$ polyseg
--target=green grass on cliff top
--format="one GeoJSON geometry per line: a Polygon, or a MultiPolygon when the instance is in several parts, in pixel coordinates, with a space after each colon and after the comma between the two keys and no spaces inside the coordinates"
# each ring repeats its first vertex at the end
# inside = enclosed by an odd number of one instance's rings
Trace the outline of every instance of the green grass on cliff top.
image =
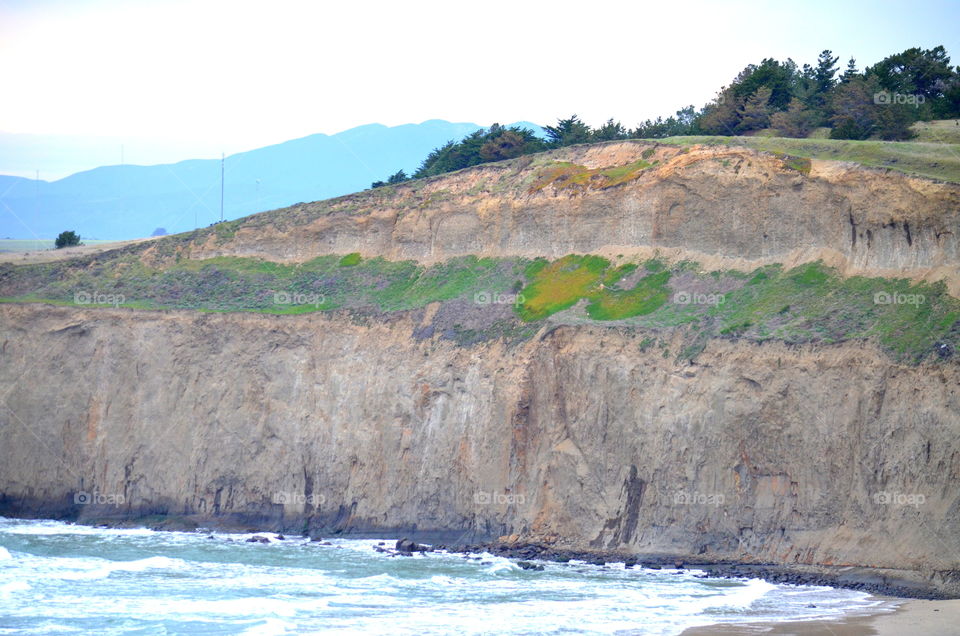
{"type": "Polygon", "coordinates": [[[770,265],[748,274],[731,271],[704,272],[694,263],[665,264],[658,261],[612,263],[597,255],[569,255],[552,261],[463,257],[424,267],[414,262],[332,255],[293,265],[236,257],[186,260],[162,270],[147,267],[132,254],[108,263],[82,268],[63,262],[0,267],[0,299],[4,302],[46,302],[95,308],[119,306],[146,309],[183,309],[205,311],[247,311],[287,314],[343,309],[374,316],[421,308],[432,302],[455,303],[445,314],[449,324],[436,326],[441,332],[469,343],[521,332],[528,337],[544,324],[611,324],[630,329],[683,331],[688,342],[676,356],[693,358],[711,338],[830,344],[854,340],[875,341],[896,359],[915,363],[930,357],[960,345],[960,300],[948,295],[944,284],[914,284],[907,280],[858,277],[844,278],[818,262],[787,270],[770,265]]]}
{"type": "Polygon", "coordinates": [[[957,119],[949,119],[945,120],[936,120],[915,122],[911,127],[912,130],[916,135],[915,141],[924,142],[954,144],[960,144],[960,124],[957,119]]]}
{"type": "MultiPolygon", "coordinates": [[[[684,136],[666,138],[658,141],[672,145],[689,146],[697,144],[743,146],[755,150],[789,155],[802,158],[855,162],[869,167],[886,168],[912,175],[956,183],[960,183],[960,143],[936,143],[928,141],[863,141],[816,139],[804,139],[758,136],[751,137],[735,136],[684,136]]],[[[929,138],[931,133],[926,133],[921,139],[929,138]]],[[[955,137],[946,137],[952,141],[955,137]]]]}
{"type": "Polygon", "coordinates": [[[122,298],[121,305],[143,308],[169,308],[220,311],[257,311],[282,314],[346,308],[387,312],[418,308],[432,302],[472,296],[478,293],[502,293],[523,285],[523,264],[468,256],[425,267],[411,261],[388,261],[381,258],[363,259],[357,254],[323,256],[301,264],[290,265],[251,258],[226,256],[200,260],[184,260],[165,269],[148,268],[134,255],[128,255],[106,265],[83,268],[72,267],[68,261],[0,269],[1,296],[25,300],[72,302],[99,294],[122,298]]]}
{"type": "Polygon", "coordinates": [[[535,192],[543,189],[551,185],[558,190],[584,188],[589,185],[599,189],[614,187],[635,179],[640,173],[656,164],[656,159],[652,163],[643,158],[634,162],[619,166],[590,169],[581,165],[564,161],[551,163],[545,168],[531,185],[528,191],[535,192]]]}
{"type": "Polygon", "coordinates": [[[670,295],[666,285],[670,277],[670,272],[654,265],[655,261],[648,263],[649,272],[628,289],[620,289],[617,283],[637,269],[637,265],[631,263],[612,268],[610,262],[599,256],[583,256],[569,255],[551,263],[542,258],[535,261],[525,271],[531,282],[521,292],[522,299],[517,308],[518,316],[525,321],[540,320],[576,304],[581,300],[587,300],[586,313],[593,320],[618,320],[651,313],[663,305],[670,295]]]}

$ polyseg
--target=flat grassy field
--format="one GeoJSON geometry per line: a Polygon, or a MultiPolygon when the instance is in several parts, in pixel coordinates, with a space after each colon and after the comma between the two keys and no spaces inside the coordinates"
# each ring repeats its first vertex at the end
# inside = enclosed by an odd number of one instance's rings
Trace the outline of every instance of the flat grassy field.
{"type": "Polygon", "coordinates": [[[123,241],[105,240],[82,240],[82,245],[60,249],[54,248],[54,239],[0,239],[0,263],[32,264],[59,261],[97,254],[136,243],[154,240],[154,238],[142,238],[123,241]]]}
{"type": "MultiPolygon", "coordinates": [[[[0,239],[0,253],[9,252],[14,252],[14,253],[31,251],[54,250],[54,238],[48,239],[0,239]]],[[[101,245],[118,242],[113,240],[91,240],[83,239],[82,244],[92,246],[101,245]]]]}
{"type": "Polygon", "coordinates": [[[740,146],[760,151],[779,153],[811,159],[848,161],[875,168],[886,168],[912,175],[956,183],[960,183],[960,143],[936,143],[921,141],[898,142],[892,141],[861,141],[818,139],[803,139],[776,137],[711,136],[667,137],[660,142],[682,146],[690,146],[694,144],[740,146]]]}

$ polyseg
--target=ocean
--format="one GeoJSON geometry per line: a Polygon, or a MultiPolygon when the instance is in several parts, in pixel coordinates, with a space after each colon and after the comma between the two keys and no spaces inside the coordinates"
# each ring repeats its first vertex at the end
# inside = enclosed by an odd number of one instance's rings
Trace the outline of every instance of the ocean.
{"type": "Polygon", "coordinates": [[[623,564],[543,563],[543,571],[523,570],[513,561],[488,554],[429,553],[412,557],[392,556],[375,551],[380,539],[330,539],[327,546],[297,536],[279,540],[272,533],[268,544],[246,542],[253,535],[212,532],[163,532],[144,529],[107,529],[50,521],[0,518],[0,634],[257,634],[609,634],[655,635],[678,634],[690,626],[724,623],[795,621],[885,610],[888,603],[863,592],[823,587],[772,584],[764,581],[707,578],[696,570],[625,569],[623,564]]]}

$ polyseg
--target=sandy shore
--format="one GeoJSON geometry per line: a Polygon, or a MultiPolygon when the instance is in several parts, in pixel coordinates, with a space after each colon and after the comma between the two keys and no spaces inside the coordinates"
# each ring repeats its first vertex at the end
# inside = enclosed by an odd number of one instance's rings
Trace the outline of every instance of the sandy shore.
{"type": "Polygon", "coordinates": [[[899,603],[895,611],[862,616],[855,616],[833,621],[810,621],[786,623],[764,623],[733,625],[717,625],[687,629],[681,636],[753,636],[761,634],[775,636],[812,636],[816,635],[841,636],[960,636],[960,600],[939,601],[894,599],[894,603],[899,603]]]}

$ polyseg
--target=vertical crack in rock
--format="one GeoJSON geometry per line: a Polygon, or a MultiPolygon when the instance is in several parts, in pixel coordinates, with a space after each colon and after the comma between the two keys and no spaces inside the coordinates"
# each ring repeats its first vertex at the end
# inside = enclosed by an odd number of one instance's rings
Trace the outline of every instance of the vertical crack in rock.
{"type": "Polygon", "coordinates": [[[625,512],[621,515],[622,523],[618,539],[619,543],[629,544],[635,532],[639,517],[639,513],[646,487],[646,482],[639,478],[636,466],[632,464],[629,477],[624,482],[623,490],[626,495],[626,501],[625,512]]]}
{"type": "Polygon", "coordinates": [[[605,547],[612,548],[628,545],[634,537],[639,519],[640,509],[646,489],[647,483],[638,477],[638,470],[635,465],[631,465],[629,475],[625,478],[621,491],[620,497],[624,502],[617,515],[607,521],[597,538],[591,543],[595,547],[603,546],[605,536],[609,537],[605,547]],[[608,530],[613,532],[608,534],[608,530]]]}

